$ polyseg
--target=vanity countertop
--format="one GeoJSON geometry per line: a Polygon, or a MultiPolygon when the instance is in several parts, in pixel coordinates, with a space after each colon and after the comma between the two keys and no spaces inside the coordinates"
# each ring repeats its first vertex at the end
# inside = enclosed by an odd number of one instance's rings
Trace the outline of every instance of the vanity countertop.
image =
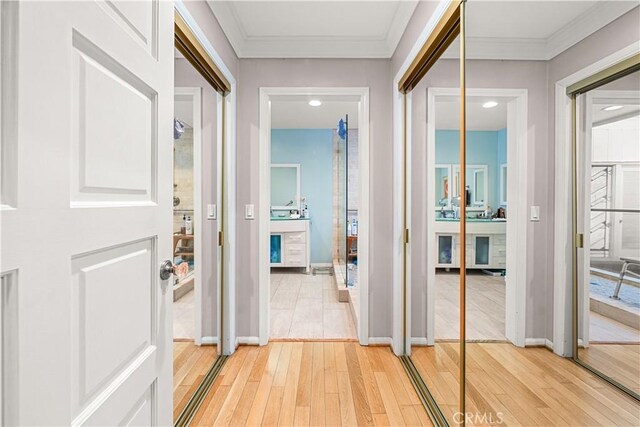
{"type": "MultiPolygon", "coordinates": [[[[498,222],[506,222],[506,219],[502,218],[491,219],[483,218],[467,218],[467,222],[481,222],[485,223],[498,222]]],[[[436,218],[436,221],[441,222],[460,222],[459,218],[436,218]]]]}
{"type": "Polygon", "coordinates": [[[303,218],[299,218],[281,217],[271,217],[271,221],[301,221],[310,220],[310,218],[309,217],[303,218]]]}

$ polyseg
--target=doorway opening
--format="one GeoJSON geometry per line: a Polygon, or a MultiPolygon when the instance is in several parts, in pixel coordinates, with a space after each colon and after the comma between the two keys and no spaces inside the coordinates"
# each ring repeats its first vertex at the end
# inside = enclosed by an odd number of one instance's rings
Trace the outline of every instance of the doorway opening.
{"type": "Polygon", "coordinates": [[[261,88],[261,129],[260,169],[262,186],[260,196],[260,239],[266,250],[260,256],[260,344],[264,345],[271,339],[323,339],[358,340],[366,345],[367,327],[366,307],[368,234],[368,88],[261,88]]]}
{"type": "MultiPolygon", "coordinates": [[[[526,91],[514,89],[467,89],[467,165],[465,186],[467,203],[466,251],[467,269],[466,297],[468,306],[467,340],[482,342],[511,342],[518,346],[524,346],[525,292],[525,251],[509,251],[508,248],[522,247],[525,234],[521,229],[526,228],[526,180],[522,162],[525,157],[526,135],[526,91]]],[[[458,285],[460,240],[459,235],[459,127],[460,98],[456,89],[428,88],[428,141],[435,141],[427,147],[428,196],[428,260],[427,306],[426,338],[413,337],[414,345],[432,345],[437,341],[455,341],[460,336],[459,325],[446,319],[459,316],[459,289],[458,285]]]]}
{"type": "MultiPolygon", "coordinates": [[[[347,225],[349,176],[354,173],[348,162],[348,124],[349,116],[357,124],[358,102],[354,97],[318,96],[311,94],[305,96],[280,97],[271,101],[270,162],[270,209],[269,213],[270,265],[270,339],[356,339],[356,330],[346,280],[349,275],[355,281],[354,258],[348,270],[346,247],[355,237],[347,225]]],[[[351,129],[352,141],[358,129],[351,129]]],[[[349,195],[358,196],[356,187],[349,195]]],[[[353,225],[357,228],[354,216],[353,225]]]]}

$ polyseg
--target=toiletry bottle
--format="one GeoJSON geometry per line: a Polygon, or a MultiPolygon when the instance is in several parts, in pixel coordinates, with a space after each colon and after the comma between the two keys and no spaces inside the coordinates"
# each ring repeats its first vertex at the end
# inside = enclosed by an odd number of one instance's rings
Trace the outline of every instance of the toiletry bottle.
{"type": "Polygon", "coordinates": [[[186,234],[189,235],[193,234],[192,220],[190,216],[188,216],[185,222],[186,234]]]}
{"type": "Polygon", "coordinates": [[[348,236],[352,235],[352,229],[351,224],[347,219],[347,234],[348,236]]]}
{"type": "Polygon", "coordinates": [[[180,232],[182,234],[186,234],[186,215],[187,214],[183,215],[183,223],[180,232]]]}
{"type": "Polygon", "coordinates": [[[358,232],[358,225],[356,220],[355,217],[352,221],[351,231],[353,236],[357,236],[358,232]]]}

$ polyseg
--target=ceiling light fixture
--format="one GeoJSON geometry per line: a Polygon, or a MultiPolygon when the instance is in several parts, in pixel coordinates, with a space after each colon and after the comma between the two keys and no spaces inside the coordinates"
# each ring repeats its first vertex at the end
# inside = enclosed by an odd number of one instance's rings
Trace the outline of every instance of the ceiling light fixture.
{"type": "Polygon", "coordinates": [[[497,102],[493,101],[488,101],[483,104],[482,107],[487,109],[496,107],[498,104],[497,102]]]}
{"type": "Polygon", "coordinates": [[[610,106],[609,106],[602,108],[602,110],[607,111],[613,111],[618,110],[624,107],[621,105],[612,105],[610,106]]]}
{"type": "Polygon", "coordinates": [[[310,100],[308,103],[309,105],[313,107],[317,107],[322,105],[322,102],[319,100],[310,100]]]}

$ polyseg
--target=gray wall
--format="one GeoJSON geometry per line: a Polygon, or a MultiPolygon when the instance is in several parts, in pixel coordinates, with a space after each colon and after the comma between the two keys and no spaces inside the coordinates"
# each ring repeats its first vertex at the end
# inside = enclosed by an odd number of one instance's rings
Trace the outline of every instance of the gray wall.
{"type": "Polygon", "coordinates": [[[238,111],[237,219],[238,223],[237,248],[238,265],[237,286],[237,336],[258,336],[258,221],[245,221],[243,213],[245,204],[253,203],[259,213],[259,165],[258,161],[259,135],[259,88],[283,86],[298,87],[342,87],[357,86],[370,88],[370,200],[371,204],[370,219],[371,241],[369,287],[370,299],[369,306],[370,336],[387,337],[391,336],[391,289],[392,191],[391,90],[389,68],[389,60],[323,59],[240,59],[238,111]]]}
{"type": "MultiPolygon", "coordinates": [[[[217,336],[217,255],[217,221],[210,221],[206,219],[206,205],[217,203],[217,118],[217,94],[210,85],[191,65],[186,59],[176,59],[174,83],[178,86],[202,87],[202,183],[201,190],[203,210],[200,214],[201,218],[202,230],[196,233],[201,233],[203,246],[202,263],[196,268],[202,268],[202,336],[217,336]]],[[[237,76],[238,60],[232,48],[209,7],[205,2],[197,2],[187,1],[185,5],[233,75],[237,76]]]]}

